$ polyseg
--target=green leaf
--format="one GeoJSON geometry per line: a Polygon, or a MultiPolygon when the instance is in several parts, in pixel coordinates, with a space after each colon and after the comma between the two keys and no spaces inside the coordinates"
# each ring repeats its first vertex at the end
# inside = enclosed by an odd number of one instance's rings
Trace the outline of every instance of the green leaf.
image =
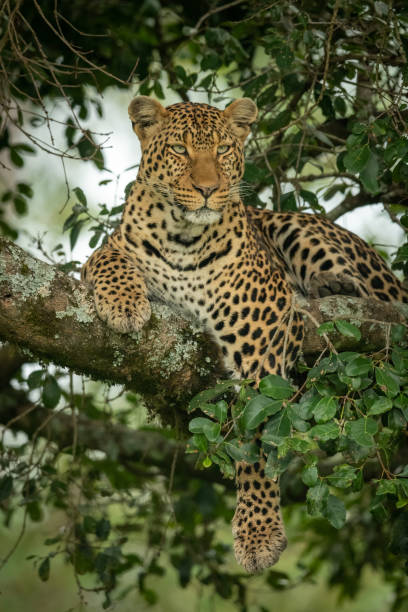
{"type": "Polygon", "coordinates": [[[384,367],[385,368],[375,368],[376,381],[381,390],[388,396],[393,397],[398,394],[400,389],[400,385],[398,376],[392,373],[388,368],[384,367]]]}
{"type": "Polygon", "coordinates": [[[343,158],[344,165],[348,171],[352,173],[356,173],[360,172],[364,169],[370,158],[371,152],[369,148],[368,144],[355,146],[353,149],[347,151],[343,158]]]}
{"type": "Polygon", "coordinates": [[[359,122],[354,122],[351,128],[351,132],[354,134],[363,134],[367,131],[367,127],[363,124],[359,122]]]}
{"type": "Polygon", "coordinates": [[[298,452],[303,454],[307,452],[311,449],[315,447],[315,444],[309,440],[304,439],[296,437],[287,437],[278,445],[278,457],[281,458],[285,456],[290,451],[298,452]]]}
{"type": "Polygon", "coordinates": [[[208,448],[208,443],[207,439],[204,435],[204,434],[199,433],[192,435],[192,441],[195,446],[199,451],[203,452],[207,452],[208,448]]]}
{"type": "Polygon", "coordinates": [[[297,210],[297,205],[295,195],[295,191],[291,191],[285,193],[281,195],[280,202],[280,206],[282,211],[290,210],[295,211],[297,210]]]}
{"type": "Polygon", "coordinates": [[[89,515],[85,515],[83,519],[83,527],[85,532],[88,533],[95,533],[97,522],[95,518],[89,515]]]}
{"type": "Polygon", "coordinates": [[[396,479],[392,480],[384,480],[386,479],[379,481],[377,487],[377,495],[385,495],[389,494],[391,495],[395,495],[397,491],[397,481],[396,479]]]}
{"type": "Polygon", "coordinates": [[[219,56],[215,51],[208,50],[205,54],[201,61],[200,67],[203,71],[210,70],[216,70],[222,65],[222,61],[219,56]]]}
{"type": "Polygon", "coordinates": [[[359,329],[354,325],[346,321],[342,320],[336,320],[335,323],[337,329],[343,336],[355,338],[358,342],[361,338],[361,333],[359,329]]]}
{"type": "Polygon", "coordinates": [[[316,465],[311,465],[309,466],[305,466],[302,471],[301,474],[301,478],[304,483],[305,484],[309,487],[313,487],[318,481],[318,469],[316,465]]]}
{"type": "Polygon", "coordinates": [[[340,488],[349,488],[352,484],[356,477],[356,468],[353,467],[347,464],[342,464],[344,465],[335,466],[332,474],[328,478],[330,485],[340,488]]]}
{"type": "Polygon", "coordinates": [[[299,418],[303,420],[307,420],[312,418],[314,409],[321,397],[316,390],[312,388],[305,393],[300,399],[299,403],[295,404],[291,404],[287,407],[290,415],[291,416],[299,418]]]}
{"type": "Polygon", "coordinates": [[[334,331],[335,327],[333,321],[329,321],[322,324],[317,328],[316,332],[320,335],[326,334],[334,331]]]}
{"type": "Polygon", "coordinates": [[[9,152],[10,150],[10,158],[13,163],[15,166],[20,168],[24,165],[24,161],[23,159],[17,151],[18,150],[14,147],[10,147],[9,152]]]}
{"type": "Polygon", "coordinates": [[[286,399],[292,396],[294,389],[288,380],[284,379],[278,375],[270,374],[261,380],[259,384],[259,389],[263,395],[277,399],[286,399]]]}
{"type": "Polygon", "coordinates": [[[61,390],[55,378],[51,375],[47,375],[43,388],[42,395],[42,401],[44,406],[49,409],[53,409],[58,403],[60,399],[61,395],[61,390]]]}
{"type": "Polygon", "coordinates": [[[218,423],[214,423],[216,422],[209,421],[207,425],[204,427],[203,432],[209,442],[215,442],[218,438],[220,434],[221,429],[221,425],[218,423]]]}
{"type": "Polygon", "coordinates": [[[13,487],[13,480],[12,476],[8,475],[4,475],[0,480],[0,503],[5,500],[11,495],[13,487]]]}
{"type": "Polygon", "coordinates": [[[242,381],[238,380],[228,380],[217,384],[215,387],[203,391],[194,396],[190,402],[188,407],[188,411],[191,412],[195,410],[200,410],[204,404],[205,406],[211,401],[220,395],[234,388],[238,384],[242,384],[242,381]]]}
{"type": "MultiPolygon", "coordinates": [[[[115,206],[109,211],[109,215],[112,216],[122,213],[124,209],[124,205],[122,203],[121,205],[115,206]]],[[[132,186],[133,184],[131,181],[130,185],[132,186]]],[[[125,189],[126,191],[126,188],[125,189]]]]}
{"type": "Polygon", "coordinates": [[[47,558],[43,560],[38,569],[38,574],[40,579],[44,582],[48,580],[49,579],[50,569],[50,560],[48,556],[47,558]]]}
{"type": "Polygon", "coordinates": [[[224,423],[227,418],[228,412],[228,405],[224,400],[220,400],[213,406],[213,410],[214,416],[221,424],[224,423]]]}
{"type": "Polygon", "coordinates": [[[337,403],[332,397],[326,396],[322,397],[315,407],[313,411],[314,416],[317,423],[323,423],[333,418],[336,413],[337,409],[337,403]]]}
{"type": "Polygon", "coordinates": [[[63,232],[67,231],[69,228],[73,226],[77,219],[78,214],[77,212],[70,213],[72,214],[68,216],[63,225],[63,232]]]}
{"type": "Polygon", "coordinates": [[[391,399],[383,396],[376,399],[369,409],[367,415],[375,415],[384,413],[388,411],[392,408],[393,404],[391,399]]]}
{"type": "Polygon", "coordinates": [[[87,200],[85,195],[83,191],[80,187],[75,187],[73,190],[79,202],[86,208],[87,206],[87,200]]]}
{"type": "Polygon", "coordinates": [[[342,500],[333,495],[329,494],[327,498],[326,504],[324,510],[324,515],[335,528],[339,529],[344,526],[346,519],[346,509],[344,504],[342,500]]]}
{"type": "Polygon", "coordinates": [[[290,122],[291,116],[291,110],[284,110],[278,114],[275,118],[268,122],[266,126],[267,129],[267,133],[271,133],[280,129],[286,126],[290,122]]]}
{"type": "Polygon", "coordinates": [[[263,395],[258,395],[250,400],[245,407],[241,417],[241,424],[245,430],[251,430],[255,429],[269,416],[273,415],[281,410],[282,404],[282,400],[273,400],[263,395]]]}
{"type": "Polygon", "coordinates": [[[43,370],[36,370],[32,372],[31,372],[27,379],[27,384],[30,389],[34,389],[39,387],[43,384],[42,383],[44,372],[43,370]]]}
{"type": "Polygon", "coordinates": [[[274,55],[277,65],[281,71],[285,71],[289,69],[294,59],[294,55],[291,49],[285,44],[281,44],[277,50],[276,50],[274,55]]]}
{"type": "Polygon", "coordinates": [[[111,524],[109,520],[105,518],[103,518],[98,521],[97,522],[95,526],[95,533],[98,539],[102,541],[106,541],[109,536],[111,528],[111,524]]]}
{"type": "Polygon", "coordinates": [[[318,438],[323,441],[327,441],[331,439],[335,439],[339,437],[339,425],[333,422],[328,423],[317,425],[313,427],[308,431],[308,435],[313,438],[318,438]]]}
{"type": "Polygon", "coordinates": [[[377,179],[379,171],[379,166],[377,157],[374,153],[370,151],[370,155],[368,161],[363,169],[360,173],[360,178],[366,191],[371,194],[377,194],[380,190],[379,184],[377,179]]]}
{"type": "Polygon", "coordinates": [[[400,498],[408,500],[408,481],[403,478],[398,478],[397,481],[398,495],[399,493],[400,498]]]}
{"type": "Polygon", "coordinates": [[[264,429],[261,439],[265,442],[275,444],[280,444],[285,437],[289,436],[291,428],[291,423],[286,410],[281,410],[280,414],[274,416],[269,421],[264,429]]]}
{"type": "Polygon", "coordinates": [[[275,479],[286,470],[290,463],[292,459],[292,454],[288,454],[282,458],[278,458],[277,451],[276,447],[268,452],[268,457],[265,466],[265,474],[268,478],[275,479]]]}
{"type": "Polygon", "coordinates": [[[70,246],[71,250],[73,250],[77,241],[78,238],[84,222],[83,220],[79,220],[72,228],[70,234],[70,246]]]}
{"type": "Polygon", "coordinates": [[[407,421],[401,411],[397,409],[394,409],[390,411],[389,410],[387,422],[389,428],[395,430],[400,430],[406,427],[407,421]]]}
{"type": "Polygon", "coordinates": [[[17,190],[24,195],[29,198],[32,198],[33,196],[33,191],[30,185],[20,182],[18,183],[17,184],[17,190]]]}
{"type": "Polygon", "coordinates": [[[312,192],[307,190],[300,190],[300,195],[303,199],[305,201],[314,209],[319,208],[319,204],[318,199],[315,193],[312,192]]]}
{"type": "Polygon", "coordinates": [[[200,407],[202,412],[214,419],[222,423],[226,420],[228,413],[228,404],[224,400],[220,400],[214,404],[202,404],[200,407]]]}
{"type": "Polygon", "coordinates": [[[199,417],[191,420],[189,424],[189,431],[193,433],[203,433],[203,429],[206,423],[211,422],[213,422],[203,417],[199,417]]]}
{"type": "Polygon", "coordinates": [[[318,484],[310,488],[307,492],[307,510],[310,515],[315,516],[321,516],[323,512],[325,504],[329,494],[329,489],[327,485],[324,481],[320,481],[318,484]]]}
{"type": "Polygon", "coordinates": [[[156,97],[162,100],[166,97],[165,96],[161,85],[159,81],[157,80],[156,80],[153,85],[153,91],[156,97]]]}
{"type": "Polygon", "coordinates": [[[349,421],[346,423],[345,430],[348,436],[358,444],[362,446],[367,447],[373,446],[374,442],[373,435],[377,433],[378,429],[378,425],[377,422],[369,418],[364,417],[354,421],[349,421]]]}
{"type": "Polygon", "coordinates": [[[232,440],[229,442],[224,443],[224,447],[227,453],[236,461],[244,461],[249,463],[253,463],[259,460],[259,450],[257,446],[254,442],[246,443],[238,446],[238,440],[233,441],[235,442],[234,444],[232,440]]]}
{"type": "Polygon", "coordinates": [[[211,442],[215,442],[219,436],[221,428],[220,424],[210,420],[202,417],[199,417],[191,420],[189,424],[189,431],[193,433],[200,433],[204,434],[207,439],[211,442]]]}
{"type": "Polygon", "coordinates": [[[369,359],[359,356],[349,361],[348,360],[345,370],[346,375],[351,377],[358,376],[364,376],[371,370],[372,366],[371,362],[369,359]]]}
{"type": "Polygon", "coordinates": [[[15,196],[13,200],[14,206],[17,214],[20,215],[25,215],[27,212],[27,202],[25,198],[21,196],[15,196]]]}

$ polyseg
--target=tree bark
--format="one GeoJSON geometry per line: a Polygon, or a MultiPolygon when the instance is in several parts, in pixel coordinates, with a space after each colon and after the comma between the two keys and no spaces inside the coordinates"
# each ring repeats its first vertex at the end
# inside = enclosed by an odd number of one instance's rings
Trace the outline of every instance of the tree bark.
{"type": "MultiPolygon", "coordinates": [[[[152,318],[139,334],[121,335],[110,330],[96,315],[91,294],[87,287],[58,269],[33,257],[10,241],[0,238],[0,338],[29,350],[29,358],[47,359],[93,378],[124,384],[130,389],[142,394],[148,406],[167,421],[168,411],[184,409],[188,401],[195,393],[212,384],[223,374],[218,348],[210,337],[179,316],[173,313],[163,304],[154,305],[152,318]]],[[[327,347],[327,340],[316,333],[316,327],[327,320],[347,319],[359,326],[362,333],[361,342],[334,333],[329,339],[338,350],[379,350],[388,345],[391,323],[404,323],[408,312],[405,306],[341,296],[334,296],[308,302],[300,299],[299,306],[305,314],[306,332],[303,355],[309,360],[327,347]]]]}

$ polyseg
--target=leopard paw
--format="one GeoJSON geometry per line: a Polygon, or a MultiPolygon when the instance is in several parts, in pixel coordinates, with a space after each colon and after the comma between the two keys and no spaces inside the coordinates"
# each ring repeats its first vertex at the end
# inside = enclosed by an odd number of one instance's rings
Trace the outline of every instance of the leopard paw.
{"type": "Polygon", "coordinates": [[[350,276],[342,274],[336,274],[328,272],[323,272],[323,273],[316,275],[311,279],[308,293],[310,298],[320,298],[335,295],[341,295],[358,297],[362,294],[354,279],[350,276]]]}
{"type": "Polygon", "coordinates": [[[287,546],[287,541],[280,518],[277,525],[275,521],[268,522],[268,519],[259,519],[251,521],[246,521],[242,518],[233,523],[234,549],[235,557],[238,563],[243,566],[246,571],[251,574],[259,572],[275,564],[279,560],[280,556],[287,546]],[[238,526],[241,519],[243,521],[240,526],[238,526]]]}
{"type": "Polygon", "coordinates": [[[105,296],[95,292],[95,304],[98,315],[110,328],[119,333],[126,333],[139,332],[150,318],[151,314],[151,308],[149,300],[144,295],[133,295],[130,303],[129,296],[124,296],[122,300],[120,296],[116,296],[114,300],[109,299],[110,296],[105,296]]]}

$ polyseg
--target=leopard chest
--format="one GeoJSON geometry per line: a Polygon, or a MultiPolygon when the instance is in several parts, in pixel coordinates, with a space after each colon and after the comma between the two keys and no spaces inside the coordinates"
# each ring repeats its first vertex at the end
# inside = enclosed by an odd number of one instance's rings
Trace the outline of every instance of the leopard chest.
{"type": "Polygon", "coordinates": [[[206,323],[208,305],[213,295],[211,288],[213,286],[216,267],[209,265],[202,265],[203,259],[200,255],[200,249],[194,251],[174,249],[164,242],[158,248],[148,240],[144,240],[139,251],[139,258],[142,273],[148,289],[149,297],[155,300],[163,302],[185,315],[199,319],[202,323],[206,323]]]}

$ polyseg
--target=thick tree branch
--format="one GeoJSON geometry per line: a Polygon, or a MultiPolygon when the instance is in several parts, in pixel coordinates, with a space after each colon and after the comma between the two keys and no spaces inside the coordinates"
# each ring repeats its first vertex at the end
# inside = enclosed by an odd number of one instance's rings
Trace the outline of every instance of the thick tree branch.
{"type": "MultiPolygon", "coordinates": [[[[26,348],[38,358],[47,359],[89,376],[124,384],[129,388],[142,393],[149,407],[169,421],[169,410],[182,408],[193,394],[210,385],[222,374],[217,348],[210,338],[194,329],[191,324],[172,313],[163,305],[155,305],[153,317],[139,335],[117,335],[98,319],[94,309],[92,297],[86,287],[56,268],[34,258],[11,242],[2,238],[0,242],[0,338],[26,348]]],[[[340,349],[372,350],[384,348],[388,343],[390,323],[405,322],[405,313],[394,305],[367,300],[336,296],[299,304],[306,318],[306,333],[304,352],[306,356],[316,355],[327,346],[325,339],[316,334],[316,327],[322,322],[334,319],[351,319],[361,326],[363,340],[358,343],[353,339],[337,336],[331,340],[340,349]]]]}
{"type": "Polygon", "coordinates": [[[185,399],[212,382],[221,371],[217,347],[203,334],[194,329],[189,323],[173,314],[163,305],[156,305],[152,318],[140,334],[128,335],[116,334],[100,321],[95,312],[92,295],[85,286],[56,268],[34,258],[8,240],[0,239],[0,338],[26,348],[36,355],[95,378],[124,384],[143,395],[149,405],[157,411],[168,410],[168,406],[185,404],[185,399]]]}

